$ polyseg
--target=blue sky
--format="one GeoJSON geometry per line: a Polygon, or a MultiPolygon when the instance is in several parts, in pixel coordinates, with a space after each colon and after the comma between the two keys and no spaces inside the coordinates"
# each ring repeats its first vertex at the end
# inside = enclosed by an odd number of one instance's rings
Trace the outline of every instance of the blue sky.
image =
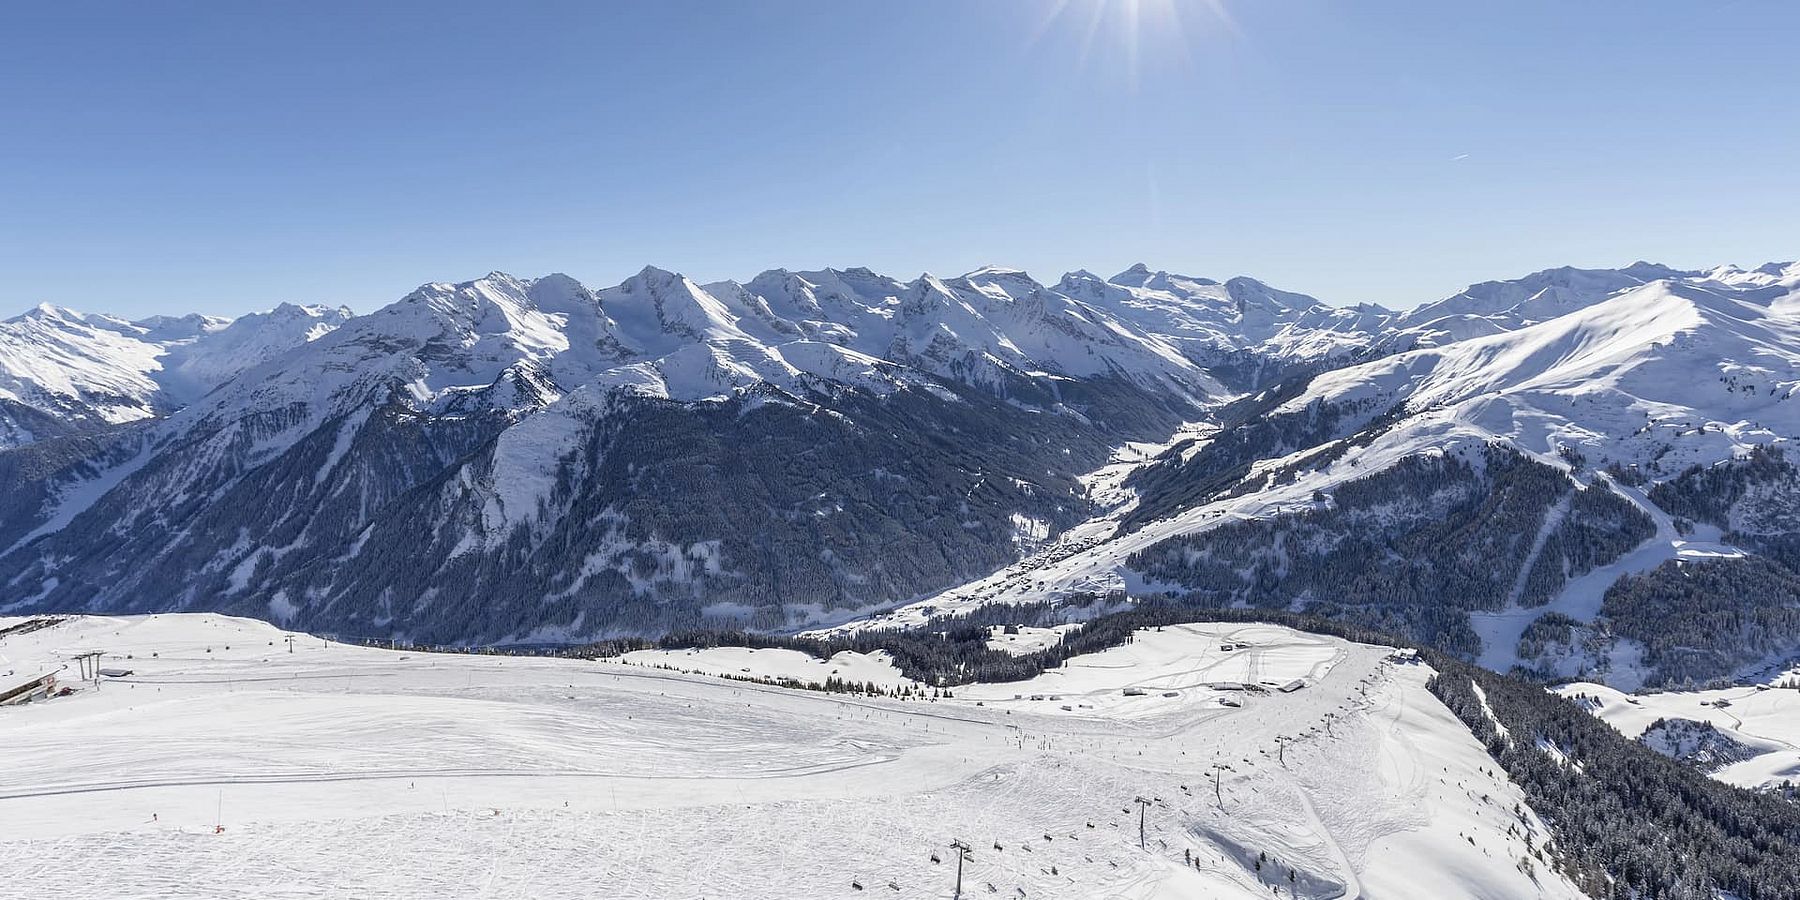
{"type": "Polygon", "coordinates": [[[383,305],[423,281],[562,271],[607,286],[651,262],[707,281],[783,268],[864,265],[897,275],[958,273],[989,262],[1020,266],[1046,281],[1078,266],[1107,274],[1134,263],[1220,278],[1243,273],[1335,302],[1417,303],[1476,281],[1557,265],[1757,263],[1800,255],[1800,117],[1791,39],[1800,32],[1800,4],[1789,2],[1329,2],[1314,0],[993,0],[485,3],[438,0],[428,3],[9,3],[0,30],[0,314],[43,302],[129,314],[248,311],[287,301],[383,305]]]}

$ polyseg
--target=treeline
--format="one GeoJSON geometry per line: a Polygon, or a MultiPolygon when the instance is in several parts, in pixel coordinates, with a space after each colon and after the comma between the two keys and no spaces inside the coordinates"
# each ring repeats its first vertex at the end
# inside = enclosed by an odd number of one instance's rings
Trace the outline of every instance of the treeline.
{"type": "Polygon", "coordinates": [[[1658,507],[1674,516],[1729,528],[1731,510],[1752,486],[1761,483],[1793,479],[1797,471],[1781,449],[1757,444],[1744,457],[1711,466],[1691,466],[1673,478],[1653,486],[1647,495],[1658,507]]]}
{"type": "Polygon", "coordinates": [[[1644,645],[1644,663],[1656,670],[1655,684],[1691,685],[1722,677],[1747,664],[1800,648],[1800,575],[1772,558],[1750,556],[1699,561],[1672,560],[1647,573],[1623,577],[1606,591],[1601,611],[1614,633],[1644,645]]]}
{"type": "MultiPolygon", "coordinates": [[[[1532,563],[1521,599],[1528,605],[1546,601],[1569,580],[1616,559],[1653,533],[1653,523],[1637,507],[1601,483],[1578,489],[1561,473],[1499,445],[1468,460],[1454,455],[1409,457],[1383,472],[1341,484],[1328,506],[1270,519],[1238,522],[1157,544],[1131,557],[1132,566],[1154,579],[1184,587],[1172,600],[1200,616],[1245,603],[1264,612],[1292,609],[1472,657],[1481,649],[1467,612],[1501,607],[1550,509],[1566,503],[1566,512],[1532,563]]],[[[1562,651],[1603,658],[1607,642],[1619,636],[1643,643],[1653,683],[1706,682],[1764,655],[1790,651],[1800,642],[1800,579],[1772,553],[1764,559],[1676,564],[1622,580],[1608,593],[1601,620],[1592,627],[1555,615],[1529,627],[1519,649],[1526,663],[1562,651]]],[[[932,625],[942,636],[879,631],[824,643],[758,633],[787,626],[778,606],[762,606],[737,629],[710,630],[703,606],[635,595],[621,578],[618,625],[666,634],[661,640],[601,643],[589,652],[612,653],[644,646],[784,646],[826,657],[839,650],[887,650],[907,674],[932,684],[1019,681],[1089,646],[1081,631],[1037,660],[990,649],[979,625],[1050,624],[1093,615],[1123,602],[1123,596],[1086,598],[1085,605],[1000,607],[932,625]]],[[[1767,474],[1782,472],[1779,451],[1753,454],[1742,467],[1767,474]]],[[[819,555],[770,543],[763,551],[816,566],[819,555]]],[[[586,601],[571,597],[549,601],[552,619],[577,613],[586,601]]],[[[665,519],[673,532],[697,531],[696,519],[665,519]]],[[[1729,466],[1692,470],[1682,478],[1708,477],[1729,486],[1713,475],[1729,466]]],[[[759,541],[779,541],[781,529],[763,529],[759,541]]],[[[1762,536],[1765,553],[1783,535],[1762,536]]],[[[465,607],[440,602],[440,614],[465,607]]],[[[625,454],[622,464],[635,467],[636,454],[625,454]]],[[[1690,483],[1682,495],[1699,496],[1690,483]]],[[[505,565],[489,556],[483,565],[505,565]]]]}
{"type": "MultiPolygon", "coordinates": [[[[727,680],[795,690],[802,690],[867,697],[884,697],[899,700],[929,700],[950,699],[954,697],[953,689],[906,684],[890,686],[871,681],[857,681],[830,675],[822,681],[805,680],[788,676],[774,676],[738,673],[716,673],[711,676],[727,680]]],[[[658,663],[644,666],[649,669],[692,674],[692,671],[670,663],[658,663]]]]}
{"type": "MultiPolygon", "coordinates": [[[[1530,681],[1487,671],[1430,648],[1420,648],[1423,659],[1438,671],[1429,688],[1472,732],[1550,826],[1554,839],[1534,850],[1592,896],[1606,900],[1714,900],[1721,895],[1750,900],[1788,900],[1800,896],[1800,807],[1778,793],[1753,792],[1714,781],[1629,739],[1569,701],[1530,681]],[[1513,738],[1503,738],[1481,706],[1472,685],[1480,685],[1494,714],[1513,738]],[[1539,748],[1539,738],[1557,747],[1571,764],[1539,748]]],[[[991,664],[1021,678],[1060,665],[1070,657],[1128,643],[1141,630],[1198,622],[1272,624],[1375,645],[1417,646],[1410,641],[1352,623],[1275,610],[1191,608],[1167,603],[1151,603],[1092,619],[1066,635],[1062,644],[1016,658],[986,647],[991,627],[1010,617],[1020,624],[1053,625],[1058,610],[1044,605],[988,608],[981,623],[940,620],[913,632],[878,631],[831,641],[707,632],[687,636],[708,646],[786,647],[825,657],[844,649],[889,651],[907,677],[926,684],[954,684],[991,664]]],[[[621,652],[624,647],[676,645],[678,640],[595,644],[594,652],[621,652]]]]}
{"type": "Polygon", "coordinates": [[[1037,651],[1017,655],[988,646],[994,628],[1012,624],[1043,626],[1058,624],[1058,616],[1067,612],[1046,604],[988,607],[978,611],[983,618],[944,618],[915,629],[879,629],[826,638],[775,635],[727,630],[689,631],[654,639],[632,638],[596,642],[571,651],[578,656],[610,657],[641,649],[673,650],[721,647],[795,650],[823,660],[843,651],[888,653],[904,676],[922,684],[941,686],[1022,681],[1062,665],[1069,659],[1129,643],[1140,630],[1200,622],[1275,624],[1360,642],[1394,643],[1385,633],[1350,623],[1293,613],[1265,610],[1192,608],[1161,602],[1140,604],[1128,610],[1100,615],[1065,633],[1061,641],[1037,651]]]}
{"type": "Polygon", "coordinates": [[[1790,900],[1800,896],[1800,805],[1770,795],[1728,786],[1628,739],[1575,704],[1528,681],[1487,671],[1434,652],[1425,657],[1439,671],[1429,688],[1473,732],[1550,825],[1557,841],[1556,865],[1593,898],[1709,900],[1727,895],[1748,900],[1790,900]],[[1473,686],[1478,685],[1511,738],[1502,736],[1482,708],[1473,686]],[[1558,747],[1567,761],[1538,747],[1539,739],[1558,747]]]}
{"type": "Polygon", "coordinates": [[[1583,649],[1576,646],[1589,629],[1585,624],[1563,613],[1550,611],[1533,620],[1522,633],[1518,648],[1518,655],[1524,660],[1540,660],[1547,656],[1575,652],[1583,649]]]}
{"type": "Polygon", "coordinates": [[[1563,521],[1545,542],[1526,579],[1520,601],[1524,606],[1538,606],[1550,602],[1570,579],[1582,576],[1596,568],[1613,562],[1654,535],[1656,531],[1655,522],[1635,505],[1602,482],[1575,491],[1563,521]]]}
{"type": "MultiPolygon", "coordinates": [[[[301,403],[236,422],[201,423],[32,550],[0,557],[0,580],[46,586],[33,609],[206,610],[280,619],[303,630],[408,636],[423,643],[491,643],[565,631],[661,633],[723,623],[752,630],[780,630],[833,610],[856,609],[964,582],[1017,560],[1020,516],[1055,535],[1091,512],[1079,476],[1104,464],[1119,441],[1158,438],[1197,412],[1119,376],[1080,380],[1019,378],[993,387],[1004,396],[946,381],[878,396],[821,379],[792,394],[765,385],[720,402],[685,403],[620,394],[543,414],[562,431],[525,479],[500,438],[515,422],[511,409],[484,407],[481,396],[505,393],[507,376],[453,408],[414,409],[400,385],[369,381],[357,414],[313,422],[301,403]],[[304,424],[313,430],[264,448],[258,441],[304,424]]],[[[0,453],[1,546],[41,525],[63,483],[136,452],[114,429],[108,438],[73,438],[0,453]]]]}
{"type": "MultiPolygon", "coordinates": [[[[221,611],[266,616],[272,598],[301,599],[295,627],[366,634],[405,633],[423,642],[488,643],[588,622],[621,632],[659,634],[725,623],[748,630],[784,630],[805,613],[855,607],[972,579],[1016,559],[1014,514],[1040,520],[1055,534],[1088,514],[1077,475],[1105,462],[1112,440],[1083,416],[1036,414],[963,387],[954,401],[920,390],[879,398],[850,391],[830,398],[744,397],[721,403],[686,404],[627,396],[580,426],[533,522],[520,524],[522,510],[510,510],[502,533],[488,530],[490,494],[477,488],[495,476],[495,428],[470,440],[441,440],[445,422],[372,416],[323,484],[317,478],[334,446],[336,427],[324,428],[234,486],[242,501],[174,512],[154,543],[178,540],[184,567],[153,567],[144,596],[197,595],[221,611]],[[247,532],[251,543],[294,548],[232,573],[226,543],[247,532]]],[[[1071,401],[1131,408],[1124,388],[1108,382],[1067,387],[1071,401]]]]}
{"type": "Polygon", "coordinates": [[[1621,578],[1607,590],[1596,626],[1612,637],[1628,639],[1644,646],[1642,662],[1653,670],[1648,682],[1653,685],[1693,685],[1715,683],[1746,665],[1800,650],[1800,522],[1792,499],[1800,496],[1800,472],[1780,447],[1756,446],[1738,458],[1711,465],[1695,465],[1650,488],[1646,496],[1675,519],[1677,529],[1690,534],[1697,522],[1721,527],[1724,541],[1754,554],[1738,558],[1671,560],[1650,571],[1621,578]]]}
{"type": "Polygon", "coordinates": [[[1215,415],[1222,429],[1209,437],[1198,451],[1188,454],[1189,446],[1173,447],[1157,461],[1130,474],[1125,485],[1138,492],[1138,504],[1120,521],[1120,532],[1132,531],[1150,522],[1204,502],[1244,480],[1253,463],[1323,444],[1358,426],[1371,416],[1372,403],[1336,404],[1316,400],[1300,410],[1273,416],[1272,411],[1303,391],[1311,376],[1303,374],[1222,407],[1215,415]]]}
{"type": "Polygon", "coordinates": [[[1565,474],[1501,445],[1489,445],[1471,461],[1452,454],[1411,456],[1380,472],[1338,485],[1328,504],[1273,518],[1238,521],[1160,542],[1131,556],[1128,564],[1150,578],[1189,589],[1182,601],[1202,608],[1240,605],[1284,609],[1303,606],[1306,612],[1399,634],[1470,658],[1482,649],[1466,613],[1503,608],[1521,570],[1529,565],[1522,602],[1543,604],[1570,579],[1614,560],[1655,532],[1650,518],[1603,484],[1577,489],[1565,474]],[[1530,551],[1551,509],[1566,501],[1568,510],[1533,561],[1530,551]]]}

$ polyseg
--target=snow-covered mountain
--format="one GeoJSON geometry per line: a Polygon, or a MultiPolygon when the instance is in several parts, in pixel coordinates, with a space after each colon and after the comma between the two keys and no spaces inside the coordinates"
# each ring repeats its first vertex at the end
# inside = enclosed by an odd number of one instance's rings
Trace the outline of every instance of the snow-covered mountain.
{"type": "Polygon", "coordinates": [[[1398,316],[1395,325],[1411,327],[1452,316],[1478,316],[1498,319],[1513,327],[1540,322],[1579,310],[1605,297],[1656,281],[1689,279],[1702,274],[1641,261],[1620,269],[1586,269],[1563,267],[1541,271],[1518,279],[1476,283],[1454,296],[1419,306],[1398,316]]]}
{"type": "Polygon", "coordinates": [[[1056,290],[1114,313],[1120,317],[1165,338],[1183,352],[1241,390],[1255,387],[1296,369],[1345,361],[1376,343],[1396,314],[1379,306],[1333,307],[1309,296],[1275,289],[1254,279],[1239,277],[1222,282],[1152,270],[1140,263],[1105,281],[1083,270],[1064,275],[1056,290]]]}
{"type": "Polygon", "coordinates": [[[47,304],[0,323],[0,447],[14,447],[41,438],[156,417],[178,409],[239,372],[325,334],[351,317],[349,309],[284,304],[269,312],[246,315],[235,320],[207,316],[157,317],[135,322],[104,315],[88,315],[47,304]]]}
{"type": "Polygon", "coordinates": [[[1525,449],[1549,455],[1571,447],[1602,467],[1612,463],[1668,468],[1728,458],[1733,451],[1800,433],[1800,406],[1787,402],[1800,385],[1800,265],[1752,280],[1695,279],[1659,280],[1577,306],[1571,311],[1494,335],[1406,353],[1321,374],[1300,394],[1270,411],[1275,416],[1300,412],[1310,405],[1353,407],[1383,413],[1395,410],[1413,420],[1388,442],[1419,441],[1409,430],[1427,429],[1435,442],[1457,432],[1504,438],[1525,449]]]}
{"type": "Polygon", "coordinates": [[[1406,633],[1489,663],[1651,678],[1696,668],[1619,638],[1631,616],[1601,610],[1608,587],[1666,561],[1738,554],[1778,554],[1780,486],[1761,483],[1717,515],[1657,498],[1701,483],[1692,471],[1800,437],[1790,396],[1800,379],[1800,266],[1685,272],[1642,263],[1618,270],[1558,269],[1481,285],[1405,314],[1374,306],[1341,309],[1243,277],[1219,281],[1133,267],[1106,281],[1078,270],[1049,287],[1012,268],[900,280],[862,269],[782,270],[706,285],[654,267],[600,291],[561,275],[430,284],[366,316],[291,306],[228,323],[195,317],[135,322],[47,309],[7,323],[7,371],[43,421],[0,459],[0,582],[12,586],[5,608],[224,609],[345,633],[453,640],[551,640],[712,624],[793,629],[921,601],[898,621],[984,603],[1120,594],[1305,609],[1406,633]],[[1585,651],[1545,651],[1546,612],[1578,622],[1585,651]]]}
{"type": "Polygon", "coordinates": [[[1193,360],[1184,357],[1163,330],[1132,321],[1124,311],[1108,304],[1086,302],[1066,291],[1048,288],[1018,270],[987,267],[947,281],[927,274],[905,283],[861,269],[763,273],[745,284],[726,282],[710,288],[753,320],[772,329],[771,338],[792,333],[897,362],[943,377],[998,388],[1043,374],[1074,379],[1115,377],[1201,401],[1226,394],[1225,390],[1193,360]]]}
{"type": "Polygon", "coordinates": [[[1705,273],[1681,270],[1641,261],[1620,269],[1582,269],[1568,266],[1536,272],[1518,279],[1477,283],[1453,296],[1416,307],[1394,317],[1382,349],[1386,352],[1432,346],[1513,330],[1579,311],[1613,295],[1659,281],[1694,280],[1705,273]]]}
{"type": "MultiPolygon", "coordinates": [[[[1408,320],[1457,309],[1489,318],[1492,333],[1387,355],[1300,378],[1234,402],[1166,449],[1097,479],[1116,506],[1032,558],[920,602],[915,611],[1104,594],[1169,595],[1200,604],[1243,603],[1310,610],[1412,634],[1503,669],[1515,665],[1561,675],[1588,674],[1631,686],[1647,680],[1714,676],[1800,648],[1800,630],[1788,628],[1786,567],[1799,563],[1788,538],[1800,525],[1781,511],[1800,489],[1793,467],[1780,461],[1800,432],[1800,264],[1686,273],[1639,265],[1612,274],[1557,269],[1510,284],[1478,285],[1429,314],[1408,313],[1384,337],[1400,334],[1408,320]],[[1710,573],[1738,572],[1718,583],[1717,611],[1757,604],[1756,621],[1724,628],[1696,622],[1664,637],[1676,588],[1699,564],[1710,573]],[[1556,314],[1532,321],[1531,304],[1553,299],[1556,314]]],[[[886,622],[917,620],[914,610],[886,622]]]]}
{"type": "Polygon", "coordinates": [[[1003,269],[901,282],[862,271],[764,274],[748,282],[701,286],[677,274],[649,267],[616,287],[594,291],[563,275],[528,280],[497,273],[463,284],[428,284],[395,303],[260,359],[229,338],[237,325],[155,323],[172,347],[141,354],[134,419],[157,414],[182,385],[242,362],[242,372],[143,427],[20,451],[16,470],[31,477],[0,525],[6,579],[35,586],[16,605],[152,608],[224,606],[366,634],[401,628],[443,639],[545,637],[670,627],[711,617],[776,626],[872,605],[975,574],[1016,554],[1021,536],[1062,529],[1085,513],[1076,475],[1102,460],[1115,436],[1149,437],[1229,396],[1224,387],[1160,336],[1003,269]],[[416,545],[403,559],[368,550],[416,545]]]}

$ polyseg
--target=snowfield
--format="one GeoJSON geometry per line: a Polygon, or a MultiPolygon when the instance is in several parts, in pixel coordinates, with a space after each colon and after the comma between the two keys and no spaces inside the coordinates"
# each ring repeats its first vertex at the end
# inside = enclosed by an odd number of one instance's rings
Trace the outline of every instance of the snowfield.
{"type": "Polygon", "coordinates": [[[875,684],[883,688],[895,688],[917,684],[904,676],[885,653],[863,654],[851,651],[840,652],[828,660],[818,659],[796,650],[715,647],[684,650],[642,650],[625,653],[620,660],[629,664],[674,670],[682,672],[744,678],[791,679],[808,684],[823,685],[831,678],[862,684],[875,684]]]}
{"type": "Polygon", "coordinates": [[[1709,723],[1722,735],[1746,747],[1751,757],[1726,765],[1710,773],[1716,780],[1752,789],[1776,785],[1786,781],[1800,781],[1800,690],[1777,687],[1800,679],[1800,669],[1789,669],[1780,675],[1752,685],[1713,690],[1665,692],[1631,695],[1604,685],[1582,682],[1561,685],[1555,690],[1564,696],[1585,698],[1588,710],[1628,737],[1639,738],[1659,719],[1680,719],[1709,723]]]}
{"type": "Polygon", "coordinates": [[[1126,718],[1167,713],[1174,707],[1193,704],[1220,709],[1228,702],[1242,702],[1248,692],[1315,683],[1345,657],[1346,651],[1330,643],[1274,626],[1218,626],[1191,625],[1140,634],[1132,643],[1075,658],[1066,665],[1021,682],[975,685],[958,691],[958,697],[1008,708],[1126,718]]]}
{"type": "Polygon", "coordinates": [[[990,637],[986,643],[989,648],[1017,656],[1031,654],[1060,644],[1066,633],[1080,626],[1072,623],[1049,627],[1018,626],[1010,635],[1001,625],[990,628],[990,637]]]}
{"type": "Polygon", "coordinates": [[[1424,688],[1427,668],[1388,662],[1385,649],[1264,626],[1180,626],[1154,631],[1021,684],[960,687],[954,699],[903,701],[779,688],[649,667],[665,663],[766,677],[840,667],[850,672],[893,670],[876,656],[814,662],[784,651],[711,650],[602,661],[403,652],[332,644],[249,620],[197,614],[81,618],[0,640],[0,672],[23,678],[60,667],[74,694],[0,710],[0,886],[16,897],[949,897],[956,872],[950,840],[970,843],[963,883],[968,896],[1101,898],[1254,897],[1578,897],[1541,863],[1526,873],[1512,825],[1542,844],[1544,830],[1469,734],[1424,688]],[[132,673],[80,684],[71,657],[101,649],[104,668],[132,673]],[[1230,690],[1220,683],[1298,680],[1297,690],[1230,690]],[[1139,850],[1135,796],[1151,799],[1139,850]],[[1062,702],[1010,699],[1054,691],[1062,702]]]}
{"type": "MultiPolygon", "coordinates": [[[[180,317],[158,316],[137,323],[43,304],[25,314],[0,321],[0,398],[65,420],[70,425],[116,424],[160,416],[198,397],[243,370],[323,336],[351,318],[349,309],[283,304],[266,313],[250,313],[234,320],[198,315],[180,317]]],[[[5,415],[0,422],[0,449],[26,444],[40,438],[5,415]]]]}

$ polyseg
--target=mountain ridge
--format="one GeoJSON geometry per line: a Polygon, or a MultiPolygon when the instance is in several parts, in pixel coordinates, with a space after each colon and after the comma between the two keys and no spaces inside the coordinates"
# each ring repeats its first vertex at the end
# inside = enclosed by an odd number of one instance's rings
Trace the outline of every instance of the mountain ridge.
{"type": "MultiPolygon", "coordinates": [[[[1783,401],[1796,385],[1800,268],[1790,264],[1684,272],[1639,263],[1624,270],[1556,269],[1474,286],[1415,319],[1375,305],[1342,309],[1244,277],[1221,281],[1133,267],[1107,280],[1076,270],[1049,286],[1006,266],[902,281],[861,268],[781,271],[707,285],[654,266],[600,290],[561,274],[429,283],[362,317],[291,306],[229,322],[192,316],[135,323],[48,308],[27,323],[119,354],[117,374],[97,352],[88,368],[127,380],[145,401],[120,423],[16,404],[15,418],[54,422],[0,450],[0,487],[14,489],[0,536],[0,582],[16,586],[5,609],[217,609],[346,633],[464,642],[571,639],[717,623],[783,631],[835,623],[917,600],[934,609],[1107,594],[1327,605],[1328,598],[1279,586],[1295,564],[1206,537],[1226,516],[1278,529],[1333,509],[1333,497],[1411,496],[1408,479],[1443,480],[1458,499],[1407,499],[1411,525],[1346,508],[1343,521],[1422,529],[1432,516],[1467,516],[1512,568],[1469,597],[1545,596],[1607,559],[1640,528],[1610,492],[1628,477],[1654,481],[1800,435],[1800,422],[1783,401]],[[1242,587],[1201,579],[1181,558],[1241,553],[1275,567],[1242,587]],[[1518,497],[1506,514],[1543,536],[1527,548],[1472,504],[1489,495],[1518,497]],[[206,390],[185,395],[169,374],[183,372],[206,390]],[[1563,569],[1532,570],[1541,555],[1563,569]]],[[[1494,600],[1470,600],[1429,632],[1465,652],[1494,600]]],[[[1339,541],[1337,519],[1319,519],[1308,541],[1339,541]]],[[[1440,615],[1417,603],[1383,616],[1440,615]]]]}

